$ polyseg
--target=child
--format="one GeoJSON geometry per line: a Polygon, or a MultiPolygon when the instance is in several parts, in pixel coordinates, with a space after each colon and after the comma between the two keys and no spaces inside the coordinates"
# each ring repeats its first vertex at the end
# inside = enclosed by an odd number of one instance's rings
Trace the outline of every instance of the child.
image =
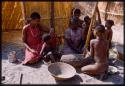
{"type": "Polygon", "coordinates": [[[111,28],[114,24],[114,21],[112,20],[107,20],[105,24],[106,30],[106,38],[109,42],[109,48],[113,47],[112,46],[111,42],[113,33],[111,28]]]}
{"type": "Polygon", "coordinates": [[[59,61],[61,56],[60,55],[56,50],[56,47],[54,46],[52,46],[52,42],[50,34],[44,34],[42,37],[43,42],[44,41],[42,48],[40,52],[40,54],[43,59],[43,60],[47,62],[51,60],[51,62],[59,61]]]}
{"type": "Polygon", "coordinates": [[[86,41],[89,28],[91,20],[89,17],[90,16],[85,16],[84,19],[84,23],[82,24],[83,30],[83,39],[86,41]]]}
{"type": "Polygon", "coordinates": [[[62,53],[65,54],[82,54],[83,52],[84,43],[83,42],[83,34],[82,29],[78,27],[78,19],[74,17],[70,20],[70,26],[69,27],[65,32],[65,37],[64,46],[62,50],[62,53]]]}
{"type": "Polygon", "coordinates": [[[80,19],[81,11],[80,9],[76,8],[75,7],[72,11],[72,17],[71,18],[75,17],[76,18],[78,19],[78,27],[82,28],[83,20],[80,19]]]}
{"type": "MultiPolygon", "coordinates": [[[[82,24],[83,30],[83,36],[86,43],[89,27],[91,22],[91,18],[89,16],[85,16],[84,19],[84,23],[82,24]]],[[[93,30],[92,30],[90,34],[90,40],[93,39],[94,39],[93,30]]],[[[90,51],[90,47],[89,45],[87,49],[90,51]]]]}
{"type": "Polygon", "coordinates": [[[81,68],[81,71],[84,73],[95,75],[97,75],[104,74],[108,67],[108,59],[107,55],[108,49],[108,41],[106,40],[104,34],[105,36],[105,27],[102,25],[98,25],[94,30],[94,34],[96,37],[96,39],[92,39],[90,42],[90,56],[93,58],[89,59],[91,58],[86,58],[83,63],[84,67],[81,68]],[[91,63],[91,65],[89,61],[93,62],[91,63]]]}

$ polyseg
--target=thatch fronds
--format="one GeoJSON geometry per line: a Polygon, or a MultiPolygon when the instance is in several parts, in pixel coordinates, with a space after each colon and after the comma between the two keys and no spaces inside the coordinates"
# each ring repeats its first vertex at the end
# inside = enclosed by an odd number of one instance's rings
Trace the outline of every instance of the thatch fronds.
{"type": "MultiPolygon", "coordinates": [[[[117,24],[123,24],[123,13],[124,15],[123,6],[123,2],[99,2],[98,6],[99,8],[101,19],[103,21],[105,21],[105,17],[106,13],[107,13],[107,19],[113,19],[116,25],[117,24]],[[107,8],[107,3],[109,5],[107,8]],[[107,12],[106,11],[107,9],[107,12]]],[[[93,16],[92,15],[92,9],[94,8],[95,2],[74,2],[74,7],[79,8],[81,9],[82,13],[81,19],[83,19],[85,15],[93,16]]]]}
{"type": "MultiPolygon", "coordinates": [[[[50,22],[51,14],[50,16],[51,10],[51,2],[30,2],[25,1],[23,2],[2,2],[2,28],[3,30],[8,29],[22,29],[23,26],[26,21],[25,19],[26,18],[27,19],[29,18],[31,13],[33,12],[37,12],[40,13],[41,17],[42,17],[41,19],[41,23],[43,23],[43,24],[48,26],[49,28],[50,26],[50,22]],[[23,6],[25,7],[22,7],[23,6]],[[25,18],[24,17],[25,15],[25,18]]],[[[68,26],[70,16],[72,5],[72,3],[70,2],[54,2],[55,6],[54,4],[55,10],[54,8],[55,12],[54,10],[55,18],[55,30],[57,34],[62,34],[64,31],[68,26]]]]}
{"type": "MultiPolygon", "coordinates": [[[[40,13],[41,17],[41,23],[42,23],[50,27],[51,9],[51,2],[36,2],[24,1],[24,8],[22,8],[22,2],[2,2],[2,28],[3,30],[10,29],[22,29],[23,26],[25,21],[24,22],[24,18],[25,20],[23,12],[25,9],[25,15],[26,19],[29,18],[31,13],[35,11],[36,12],[40,13]]],[[[65,32],[63,31],[68,27],[69,19],[71,16],[71,10],[73,7],[78,8],[80,8],[82,12],[82,14],[81,18],[85,16],[86,15],[92,16],[92,9],[94,8],[95,4],[95,2],[54,2],[55,9],[54,10],[55,17],[54,18],[55,26],[55,30],[57,34],[61,34],[65,32]]],[[[111,2],[108,8],[107,8],[106,7],[109,2],[99,2],[99,5],[98,5],[100,13],[101,19],[102,21],[105,20],[106,11],[105,10],[107,9],[107,15],[107,19],[113,19],[115,22],[115,24],[119,23],[122,24],[123,22],[123,2],[111,2]]]]}
{"type": "MultiPolygon", "coordinates": [[[[2,28],[3,30],[8,29],[18,29],[15,27],[20,27],[18,26],[22,23],[18,23],[21,22],[22,16],[21,7],[20,2],[2,2],[3,6],[2,4],[2,28]]],[[[22,28],[17,28],[20,29],[22,28]]]]}
{"type": "Polygon", "coordinates": [[[67,29],[69,23],[70,13],[71,15],[72,3],[70,2],[55,2],[55,6],[54,4],[55,8],[55,30],[57,34],[63,34],[65,29],[67,29]]]}

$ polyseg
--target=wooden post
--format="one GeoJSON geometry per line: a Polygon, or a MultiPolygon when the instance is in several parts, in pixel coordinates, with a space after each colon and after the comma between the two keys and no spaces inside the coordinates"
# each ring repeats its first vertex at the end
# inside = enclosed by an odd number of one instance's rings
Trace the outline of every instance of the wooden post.
{"type": "Polygon", "coordinates": [[[21,4],[22,10],[23,21],[24,19],[24,26],[26,23],[26,11],[25,4],[22,0],[21,4]]]}
{"type": "Polygon", "coordinates": [[[89,45],[90,38],[92,26],[96,15],[97,8],[98,2],[97,2],[95,6],[94,11],[92,16],[91,21],[88,32],[87,37],[86,44],[85,42],[85,47],[86,49],[89,45]]]}
{"type": "Polygon", "coordinates": [[[97,5],[97,12],[98,16],[99,24],[101,24],[101,19],[99,9],[97,5]]]}
{"type": "Polygon", "coordinates": [[[51,16],[50,14],[51,18],[50,23],[52,29],[53,27],[54,31],[55,33],[55,29],[54,20],[54,2],[51,2],[51,16]]]}
{"type": "Polygon", "coordinates": [[[108,16],[107,12],[109,9],[110,3],[112,2],[107,2],[107,4],[105,10],[105,21],[106,21],[108,16]]]}

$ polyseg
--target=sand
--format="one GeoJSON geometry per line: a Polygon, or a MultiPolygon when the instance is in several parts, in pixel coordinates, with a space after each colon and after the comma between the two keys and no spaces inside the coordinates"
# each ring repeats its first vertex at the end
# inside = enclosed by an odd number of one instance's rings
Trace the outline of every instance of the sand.
{"type": "Polygon", "coordinates": [[[85,74],[84,74],[77,70],[77,71],[76,75],[72,78],[68,80],[64,81],[58,81],[52,76],[48,70],[48,65],[43,63],[44,62],[40,62],[36,64],[29,66],[25,66],[19,63],[9,63],[7,57],[8,53],[13,50],[17,52],[17,58],[21,60],[25,59],[24,58],[24,46],[22,45],[21,38],[21,33],[19,32],[12,32],[12,35],[11,32],[8,32],[3,35],[2,46],[2,76],[5,76],[5,80],[1,82],[4,84],[20,84],[20,78],[21,72],[23,75],[22,80],[22,84],[123,84],[124,72],[123,62],[115,59],[110,60],[112,64],[114,61],[114,64],[113,65],[117,67],[119,72],[118,74],[110,75],[108,78],[108,79],[102,81],[97,78],[96,76],[92,76],[85,74]],[[13,34],[16,33],[17,35],[13,34]],[[7,38],[6,39],[6,40],[3,39],[7,38]],[[6,34],[6,36],[4,35],[6,34]],[[18,38],[15,38],[16,37],[18,38]]]}
{"type": "Polygon", "coordinates": [[[20,64],[14,64],[10,63],[6,60],[2,60],[2,76],[5,76],[5,80],[3,81],[2,82],[2,83],[7,84],[20,84],[20,77],[21,73],[23,74],[22,83],[23,84],[123,84],[123,74],[124,76],[123,70],[123,66],[120,66],[122,65],[118,63],[120,62],[115,62],[120,65],[115,65],[118,69],[119,73],[118,74],[110,75],[107,79],[103,81],[99,80],[96,76],[91,76],[81,73],[77,71],[76,75],[72,78],[68,80],[64,81],[59,81],[55,80],[55,79],[50,73],[48,70],[48,66],[44,64],[41,62],[37,64],[30,66],[24,66],[20,64]]]}

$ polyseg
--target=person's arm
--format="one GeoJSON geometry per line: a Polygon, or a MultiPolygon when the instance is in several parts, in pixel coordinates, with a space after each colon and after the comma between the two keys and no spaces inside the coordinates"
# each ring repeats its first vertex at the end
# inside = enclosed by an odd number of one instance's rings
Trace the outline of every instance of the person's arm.
{"type": "Polygon", "coordinates": [[[109,36],[109,41],[113,40],[112,39],[113,32],[111,30],[109,36]]]}
{"type": "Polygon", "coordinates": [[[46,44],[45,42],[42,46],[42,48],[40,52],[40,54],[42,57],[43,55],[44,57],[43,52],[46,46],[46,44]]]}
{"type": "Polygon", "coordinates": [[[82,49],[85,44],[85,39],[84,35],[85,37],[84,30],[82,28],[81,33],[82,36],[78,47],[81,49],[82,49]]]}
{"type": "Polygon", "coordinates": [[[27,29],[24,25],[24,27],[22,31],[22,40],[25,47],[29,50],[34,53],[37,52],[35,50],[30,48],[27,43],[26,34],[27,29]]]}
{"type": "Polygon", "coordinates": [[[49,33],[50,32],[50,28],[44,25],[40,25],[41,32],[42,31],[46,33],[49,33]]]}
{"type": "Polygon", "coordinates": [[[93,47],[94,40],[91,40],[90,43],[90,56],[94,57],[94,45],[93,47]]]}
{"type": "Polygon", "coordinates": [[[70,31],[68,30],[66,30],[65,35],[65,40],[70,48],[75,51],[79,53],[79,51],[74,45],[73,47],[73,43],[70,36],[70,31]]]}
{"type": "Polygon", "coordinates": [[[72,41],[69,39],[65,39],[69,47],[73,50],[78,53],[80,53],[80,51],[74,46],[73,45],[72,41]]]}

